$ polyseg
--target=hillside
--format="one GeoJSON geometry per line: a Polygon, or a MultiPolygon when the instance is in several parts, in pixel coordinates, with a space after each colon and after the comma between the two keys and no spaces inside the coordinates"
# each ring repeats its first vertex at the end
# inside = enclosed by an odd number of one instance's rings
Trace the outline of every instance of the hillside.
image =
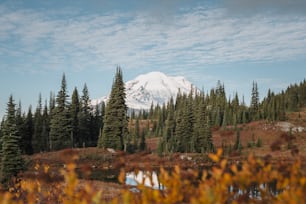
{"type": "MultiPolygon", "coordinates": [[[[274,157],[286,157],[291,158],[292,154],[301,156],[301,157],[306,158],[306,108],[302,111],[289,113],[287,121],[275,122],[259,121],[253,122],[243,125],[239,125],[241,142],[243,147],[241,155],[245,156],[251,152],[257,156],[265,156],[269,154],[274,157]],[[294,148],[290,149],[287,148],[288,144],[288,138],[284,137],[289,134],[287,133],[291,126],[293,133],[292,142],[294,148]],[[260,138],[262,143],[261,147],[248,147],[248,143],[255,142],[260,138]],[[272,151],[271,146],[277,144],[280,149],[272,151]],[[295,148],[299,152],[292,152],[295,148]]],[[[89,163],[93,166],[104,168],[105,162],[106,161],[110,162],[114,157],[133,158],[134,156],[123,152],[116,152],[114,155],[112,152],[93,147],[91,148],[76,148],[80,156],[79,163],[89,163]]],[[[236,134],[235,127],[231,126],[227,126],[226,128],[214,129],[213,132],[213,140],[216,148],[220,148],[224,145],[234,145],[236,138],[236,134]]],[[[41,163],[47,163],[55,167],[60,167],[64,162],[61,156],[61,151],[52,152],[40,153],[25,157],[32,162],[37,161],[41,163]]],[[[155,137],[151,137],[146,140],[149,149],[154,155],[159,138],[155,137]]],[[[148,152],[146,153],[140,153],[141,157],[135,156],[139,162],[145,162],[152,154],[148,152]]],[[[147,121],[145,119],[140,125],[143,129],[147,125],[147,121]]],[[[189,153],[192,155],[197,155],[193,153],[189,153]]],[[[156,159],[159,157],[152,156],[156,159]]],[[[227,155],[230,157],[234,155],[227,155]]]]}
{"type": "MultiPolygon", "coordinates": [[[[117,178],[122,167],[127,171],[131,171],[137,169],[157,170],[162,166],[170,169],[177,165],[184,169],[198,169],[210,167],[212,164],[205,155],[193,153],[176,153],[162,157],[150,152],[142,152],[134,154],[129,154],[122,152],[114,152],[111,150],[104,150],[96,148],[81,148],[75,150],[79,156],[77,162],[77,169],[81,172],[87,172],[86,174],[80,172],[80,177],[91,182],[93,187],[99,189],[104,189],[104,195],[106,200],[120,195],[120,190],[125,187],[118,183],[117,178]],[[90,177],[87,173],[91,172],[90,177]]],[[[241,143],[243,147],[241,153],[234,151],[224,155],[230,163],[246,160],[249,154],[252,154],[274,163],[280,163],[284,165],[290,165],[297,157],[301,158],[303,170],[306,174],[306,108],[300,113],[295,112],[288,114],[288,120],[285,122],[274,122],[258,121],[243,125],[238,126],[240,133],[241,143]],[[288,134],[287,129],[288,125],[292,126],[293,133],[292,142],[292,148],[288,150],[288,134]],[[247,145],[253,142],[256,142],[259,137],[261,140],[261,147],[247,145]]],[[[25,157],[28,165],[28,171],[25,175],[33,172],[37,164],[46,164],[50,167],[50,171],[59,174],[59,168],[65,168],[65,163],[72,158],[69,151],[65,150],[60,151],[41,153],[25,157]]],[[[233,127],[229,126],[225,129],[213,130],[213,140],[217,148],[224,146],[234,145],[236,138],[236,132],[233,127]]],[[[153,152],[159,139],[154,137],[146,139],[148,146],[153,152]]]]}

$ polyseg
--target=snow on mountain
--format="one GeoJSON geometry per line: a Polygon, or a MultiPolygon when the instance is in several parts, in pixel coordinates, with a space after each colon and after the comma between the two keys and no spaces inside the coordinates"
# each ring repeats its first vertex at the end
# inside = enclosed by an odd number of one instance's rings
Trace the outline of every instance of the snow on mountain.
{"type": "MultiPolygon", "coordinates": [[[[182,76],[178,76],[174,77],[172,76],[168,76],[163,73],[159,72],[151,72],[146,74],[140,75],[134,79],[125,83],[126,93],[126,103],[129,108],[134,109],[149,109],[152,103],[155,105],[161,105],[168,102],[171,97],[175,99],[177,94],[179,90],[183,93],[189,93],[192,87],[192,84],[182,76]]],[[[93,100],[92,103],[94,105],[102,101],[107,101],[108,97],[104,97],[100,99],[93,100]]]]}

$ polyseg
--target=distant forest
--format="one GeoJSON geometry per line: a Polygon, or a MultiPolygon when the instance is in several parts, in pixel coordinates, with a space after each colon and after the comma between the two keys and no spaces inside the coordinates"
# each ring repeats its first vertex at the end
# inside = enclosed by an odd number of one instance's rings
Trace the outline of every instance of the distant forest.
{"type": "Polygon", "coordinates": [[[31,154],[41,152],[59,150],[65,148],[93,147],[110,148],[132,152],[147,150],[145,139],[149,137],[160,137],[158,148],[159,153],[172,152],[214,152],[214,145],[212,139],[212,128],[216,128],[248,123],[252,121],[261,120],[275,121],[286,120],[286,112],[291,111],[297,111],[301,108],[306,106],[306,81],[291,85],[285,90],[277,94],[269,90],[266,97],[260,102],[257,84],[254,80],[252,87],[250,105],[246,105],[244,101],[239,99],[237,94],[232,98],[228,98],[223,84],[218,80],[216,87],[206,93],[194,89],[188,94],[178,93],[175,101],[172,97],[167,104],[152,105],[150,110],[128,110],[125,104],[125,96],[123,78],[121,69],[117,68],[108,105],[103,102],[95,107],[91,107],[88,88],[85,83],[81,93],[75,88],[70,97],[68,94],[65,73],[63,75],[58,94],[51,93],[49,99],[44,102],[40,94],[36,108],[29,107],[25,113],[22,109],[20,101],[16,106],[13,96],[9,97],[6,116],[2,120],[0,127],[0,148],[3,155],[5,145],[13,136],[21,154],[31,154]],[[147,121],[146,126],[140,125],[147,121]]]}

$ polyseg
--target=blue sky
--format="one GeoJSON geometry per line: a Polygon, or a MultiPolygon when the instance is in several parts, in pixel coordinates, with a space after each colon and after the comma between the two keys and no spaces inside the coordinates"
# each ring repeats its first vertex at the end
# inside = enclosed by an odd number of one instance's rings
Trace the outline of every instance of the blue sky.
{"type": "Polygon", "coordinates": [[[122,67],[125,81],[150,71],[161,71],[169,75],[182,75],[197,86],[208,90],[216,85],[218,79],[225,84],[228,96],[238,91],[240,98],[243,94],[248,103],[253,79],[258,82],[260,96],[264,97],[269,87],[277,93],[292,83],[301,82],[306,76],[306,1],[302,0],[287,1],[283,0],[218,0],[214,1],[178,0],[114,0],[110,1],[104,0],[48,0],[44,1],[24,0],[1,1],[0,8],[0,117],[4,115],[9,95],[12,94],[17,104],[20,99],[25,112],[30,104],[36,108],[39,92],[45,100],[49,98],[50,91],[57,93],[60,87],[61,76],[65,71],[70,95],[75,85],[81,93],[85,81],[89,89],[91,98],[98,98],[109,93],[117,64],[122,67]]]}

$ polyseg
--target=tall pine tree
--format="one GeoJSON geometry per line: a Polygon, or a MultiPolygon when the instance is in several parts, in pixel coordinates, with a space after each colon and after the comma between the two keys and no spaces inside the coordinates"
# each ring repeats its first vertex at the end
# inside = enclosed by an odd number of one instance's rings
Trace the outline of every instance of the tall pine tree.
{"type": "Polygon", "coordinates": [[[65,74],[63,74],[61,85],[61,88],[56,98],[56,105],[52,112],[52,117],[50,123],[51,123],[50,128],[50,150],[57,150],[65,148],[72,147],[71,132],[71,119],[69,114],[67,98],[69,97],[67,93],[67,86],[66,81],[65,74]]]}
{"type": "Polygon", "coordinates": [[[3,184],[7,184],[10,181],[11,177],[15,176],[21,171],[24,169],[24,162],[21,156],[21,152],[19,144],[20,142],[20,137],[16,124],[15,106],[12,95],[11,97],[10,95],[9,101],[7,105],[7,117],[4,123],[3,132],[2,150],[1,161],[1,173],[0,177],[3,184]]]}
{"type": "Polygon", "coordinates": [[[81,146],[80,136],[79,131],[79,116],[80,108],[79,95],[76,86],[72,94],[71,104],[70,109],[71,123],[72,135],[72,139],[73,147],[77,147],[81,146]]]}
{"type": "Polygon", "coordinates": [[[118,150],[123,150],[129,144],[125,144],[125,139],[128,135],[128,128],[127,107],[125,101],[126,96],[121,68],[117,67],[115,78],[113,83],[111,92],[109,100],[106,109],[103,131],[99,138],[98,147],[105,148],[112,148],[118,150]]]}
{"type": "Polygon", "coordinates": [[[86,83],[83,88],[82,93],[80,104],[79,121],[79,146],[88,146],[88,144],[92,142],[91,135],[90,127],[91,119],[91,111],[90,102],[89,93],[86,83]]]}
{"type": "Polygon", "coordinates": [[[38,103],[34,116],[34,131],[32,141],[32,146],[35,153],[40,152],[44,150],[43,146],[43,142],[42,133],[43,122],[42,115],[42,98],[40,93],[39,95],[38,103]]]}
{"type": "Polygon", "coordinates": [[[93,113],[91,116],[90,129],[90,133],[91,137],[90,138],[91,140],[88,146],[95,147],[97,146],[99,135],[101,134],[103,127],[103,120],[105,113],[105,102],[100,103],[102,104],[97,104],[95,108],[94,109],[93,113]]]}
{"type": "Polygon", "coordinates": [[[21,150],[23,154],[33,154],[32,142],[32,138],[34,130],[33,123],[33,116],[31,106],[30,106],[28,110],[27,116],[26,116],[24,124],[24,131],[22,135],[21,136],[21,150]]]}
{"type": "Polygon", "coordinates": [[[258,120],[260,118],[259,111],[259,95],[257,83],[254,80],[253,83],[251,97],[250,112],[252,120],[258,120]]]}
{"type": "Polygon", "coordinates": [[[175,118],[174,114],[175,114],[173,98],[171,97],[169,102],[168,103],[167,108],[168,112],[166,122],[165,121],[166,125],[164,136],[163,138],[164,144],[167,144],[164,151],[169,152],[173,152],[175,149],[176,148],[174,143],[175,129],[175,118]]]}
{"type": "Polygon", "coordinates": [[[192,112],[190,115],[191,108],[190,108],[188,103],[188,99],[186,95],[185,96],[184,94],[178,107],[176,119],[176,127],[175,131],[177,140],[177,151],[180,152],[189,152],[191,148],[192,131],[192,126],[190,126],[192,118],[192,112]]]}
{"type": "Polygon", "coordinates": [[[214,152],[215,150],[214,143],[213,145],[212,133],[210,124],[211,124],[209,116],[207,116],[206,120],[205,129],[204,127],[205,132],[204,135],[205,133],[206,144],[205,148],[204,148],[206,152],[214,152]]]}
{"type": "Polygon", "coordinates": [[[205,129],[209,127],[206,127],[207,121],[206,122],[207,117],[206,104],[205,104],[203,96],[202,96],[197,108],[197,119],[194,127],[194,131],[195,139],[194,137],[195,145],[195,151],[199,153],[204,153],[206,149],[207,141],[206,136],[207,130],[205,129]]]}

